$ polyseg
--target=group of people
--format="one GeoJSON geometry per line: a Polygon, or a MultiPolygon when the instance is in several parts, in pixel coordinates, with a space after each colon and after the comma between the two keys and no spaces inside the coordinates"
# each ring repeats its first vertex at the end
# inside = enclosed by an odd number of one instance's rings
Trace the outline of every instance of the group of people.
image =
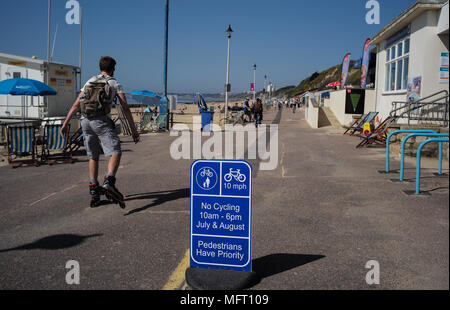
{"type": "MultiPolygon", "coordinates": [[[[242,119],[244,123],[249,123],[255,120],[255,125],[257,126],[262,123],[263,117],[263,104],[261,99],[257,97],[256,102],[251,103],[250,105],[248,97],[244,102],[240,104],[236,102],[232,107],[228,106],[228,110],[235,112],[243,111],[242,119]]],[[[219,107],[221,113],[224,113],[226,109],[219,107]]]]}
{"type": "Polygon", "coordinates": [[[296,108],[300,108],[301,103],[300,99],[296,98],[292,98],[288,100],[283,100],[279,99],[277,102],[278,108],[280,111],[283,107],[284,106],[286,108],[291,108],[293,113],[295,114],[296,110],[296,108]]]}

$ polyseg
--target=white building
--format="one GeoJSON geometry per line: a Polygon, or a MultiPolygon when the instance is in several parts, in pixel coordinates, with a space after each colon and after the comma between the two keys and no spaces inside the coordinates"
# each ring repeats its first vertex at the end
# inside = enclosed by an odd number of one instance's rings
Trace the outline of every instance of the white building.
{"type": "Polygon", "coordinates": [[[449,91],[448,75],[449,29],[449,13],[448,8],[449,4],[447,0],[419,0],[413,5],[383,28],[377,35],[372,38],[370,44],[377,47],[376,89],[375,94],[375,108],[383,118],[387,117],[392,109],[392,101],[407,102],[408,85],[416,81],[420,87],[416,89],[418,98],[424,98],[444,90],[449,91]]]}
{"type": "Polygon", "coordinates": [[[47,84],[58,92],[56,96],[42,97],[22,96],[0,95],[0,119],[44,119],[48,117],[64,117],[67,113],[77,97],[77,75],[79,71],[79,67],[52,62],[48,63],[35,57],[25,57],[0,53],[0,80],[15,78],[27,78],[37,80],[47,84]]]}

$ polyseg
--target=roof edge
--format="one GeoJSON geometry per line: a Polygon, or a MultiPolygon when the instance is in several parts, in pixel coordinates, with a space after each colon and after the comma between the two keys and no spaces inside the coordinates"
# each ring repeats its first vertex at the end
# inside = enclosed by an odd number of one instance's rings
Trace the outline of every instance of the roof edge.
{"type": "Polygon", "coordinates": [[[449,2],[432,3],[428,2],[426,3],[419,0],[414,4],[395,18],[389,23],[377,34],[371,39],[370,44],[375,45],[379,44],[383,39],[384,35],[394,28],[396,26],[403,21],[408,17],[420,9],[431,10],[436,10],[440,9],[445,6],[449,2]]]}

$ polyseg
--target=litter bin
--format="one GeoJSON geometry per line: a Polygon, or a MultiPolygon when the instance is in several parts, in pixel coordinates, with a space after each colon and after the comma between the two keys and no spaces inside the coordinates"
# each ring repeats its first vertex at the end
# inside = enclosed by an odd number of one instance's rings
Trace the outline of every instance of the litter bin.
{"type": "Polygon", "coordinates": [[[202,131],[209,132],[211,132],[211,126],[213,119],[214,111],[200,110],[202,127],[202,131]]]}

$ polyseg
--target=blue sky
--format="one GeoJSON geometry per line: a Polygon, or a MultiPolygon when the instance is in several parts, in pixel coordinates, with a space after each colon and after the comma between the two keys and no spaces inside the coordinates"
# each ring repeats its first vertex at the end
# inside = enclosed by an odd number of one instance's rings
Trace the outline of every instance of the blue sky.
{"type": "MultiPolygon", "coordinates": [[[[276,0],[170,0],[168,92],[223,92],[226,76],[227,28],[230,23],[234,31],[231,43],[231,77],[232,91],[236,93],[246,91],[253,80],[253,63],[257,64],[257,90],[262,89],[264,74],[279,88],[289,85],[297,85],[303,78],[341,62],[345,53],[352,52],[352,59],[359,59],[365,39],[374,35],[385,25],[415,2],[414,0],[379,0],[381,8],[381,25],[368,25],[365,21],[367,0],[276,0]]],[[[110,55],[118,61],[116,76],[127,89],[146,89],[158,92],[162,90],[164,9],[165,0],[78,0],[83,9],[84,46],[83,81],[98,71],[99,56],[110,55]]],[[[0,52],[25,56],[35,55],[42,59],[47,57],[47,0],[3,0],[1,4],[2,10],[0,52]]],[[[65,24],[66,0],[53,0],[52,15],[52,38],[58,23],[59,27],[54,56],[55,61],[77,65],[79,50],[79,26],[65,24]]]]}

